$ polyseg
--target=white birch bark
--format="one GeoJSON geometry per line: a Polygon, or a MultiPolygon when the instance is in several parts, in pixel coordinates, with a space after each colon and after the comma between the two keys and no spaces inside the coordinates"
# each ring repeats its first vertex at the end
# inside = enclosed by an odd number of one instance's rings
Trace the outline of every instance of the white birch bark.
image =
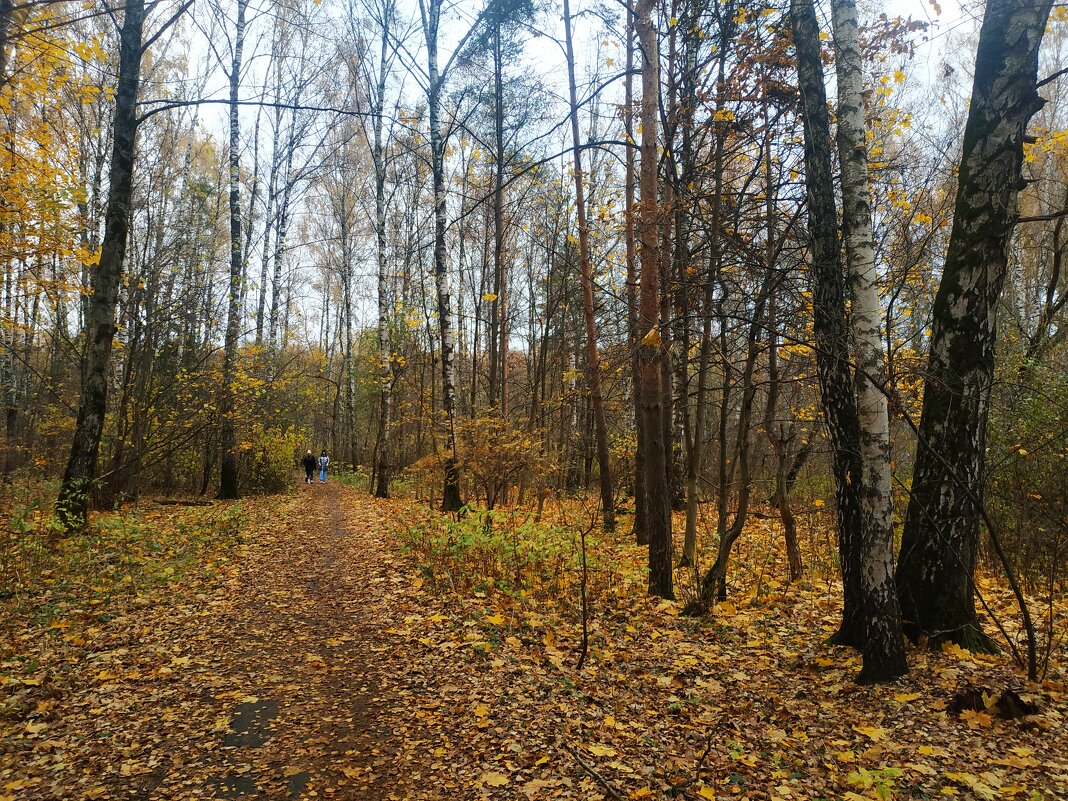
{"type": "Polygon", "coordinates": [[[874,253],[869,194],[866,131],[863,100],[863,63],[859,45],[857,9],[854,0],[831,0],[838,90],[838,125],[837,140],[842,173],[843,221],[849,282],[852,290],[851,325],[854,341],[856,368],[855,381],[860,429],[860,447],[862,463],[860,578],[864,597],[866,629],[862,678],[880,679],[906,671],[897,595],[893,577],[893,502],[891,481],[888,408],[882,389],[885,379],[881,313],[874,253]]]}

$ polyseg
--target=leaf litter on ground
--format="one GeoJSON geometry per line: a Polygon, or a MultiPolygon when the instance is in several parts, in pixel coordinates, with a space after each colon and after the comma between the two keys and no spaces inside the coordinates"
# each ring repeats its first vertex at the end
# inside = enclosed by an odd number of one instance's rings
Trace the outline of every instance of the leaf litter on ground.
{"type": "MultiPolygon", "coordinates": [[[[403,501],[381,501],[332,483],[285,497],[248,500],[235,507],[140,512],[141,536],[166,545],[80,584],[59,577],[32,603],[9,604],[3,622],[0,799],[190,798],[515,799],[899,799],[937,797],[1051,799],[1068,798],[1067,701],[1063,672],[1036,686],[1026,685],[1006,657],[910,649],[911,673],[893,686],[861,687],[852,682],[860,663],[852,651],[821,645],[836,624],[838,586],[819,570],[793,586],[783,580],[775,528],[761,520],[748,531],[736,564],[759,568],[733,576],[731,597],[706,620],[680,616],[681,604],[646,597],[642,551],[624,535],[589,537],[590,654],[581,671],[575,668],[579,639],[577,506],[557,508],[539,525],[526,513],[452,521],[403,501]],[[999,719],[996,699],[1008,687],[1039,707],[1039,715],[999,719]],[[954,697],[977,686],[979,702],[955,712],[954,697]]],[[[818,566],[823,533],[813,530],[805,561],[818,566]]]]}

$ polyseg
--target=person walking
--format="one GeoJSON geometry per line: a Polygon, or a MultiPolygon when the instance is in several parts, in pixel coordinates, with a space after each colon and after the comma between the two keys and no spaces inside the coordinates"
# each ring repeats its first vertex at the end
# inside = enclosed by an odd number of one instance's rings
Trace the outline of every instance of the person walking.
{"type": "Polygon", "coordinates": [[[313,483],[313,475],[316,465],[316,459],[310,450],[308,450],[302,460],[301,463],[306,472],[306,483],[313,483]]]}
{"type": "Polygon", "coordinates": [[[330,463],[330,459],[325,449],[323,450],[318,460],[318,465],[320,470],[319,477],[320,483],[325,483],[327,476],[327,469],[330,463]]]}

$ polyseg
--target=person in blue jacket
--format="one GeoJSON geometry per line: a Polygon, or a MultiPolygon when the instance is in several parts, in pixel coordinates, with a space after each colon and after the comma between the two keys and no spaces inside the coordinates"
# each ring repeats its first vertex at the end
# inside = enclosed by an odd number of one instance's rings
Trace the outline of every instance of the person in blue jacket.
{"type": "Polygon", "coordinates": [[[320,483],[325,483],[327,476],[327,470],[330,463],[330,459],[325,449],[324,448],[318,460],[319,470],[319,479],[320,483]]]}

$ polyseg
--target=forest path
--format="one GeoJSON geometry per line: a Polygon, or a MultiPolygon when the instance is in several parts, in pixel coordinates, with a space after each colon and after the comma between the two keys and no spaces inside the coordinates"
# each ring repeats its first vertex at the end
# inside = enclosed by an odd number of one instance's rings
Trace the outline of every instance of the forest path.
{"type": "Polygon", "coordinates": [[[381,540],[382,515],[371,498],[331,483],[302,484],[275,547],[258,548],[241,575],[237,606],[226,628],[231,640],[219,649],[230,654],[228,669],[239,676],[248,693],[238,699],[208,784],[217,797],[234,799],[291,797],[378,798],[385,759],[379,746],[389,730],[381,723],[382,707],[377,692],[379,677],[386,667],[382,633],[396,609],[381,588],[390,582],[389,560],[381,540]]]}

